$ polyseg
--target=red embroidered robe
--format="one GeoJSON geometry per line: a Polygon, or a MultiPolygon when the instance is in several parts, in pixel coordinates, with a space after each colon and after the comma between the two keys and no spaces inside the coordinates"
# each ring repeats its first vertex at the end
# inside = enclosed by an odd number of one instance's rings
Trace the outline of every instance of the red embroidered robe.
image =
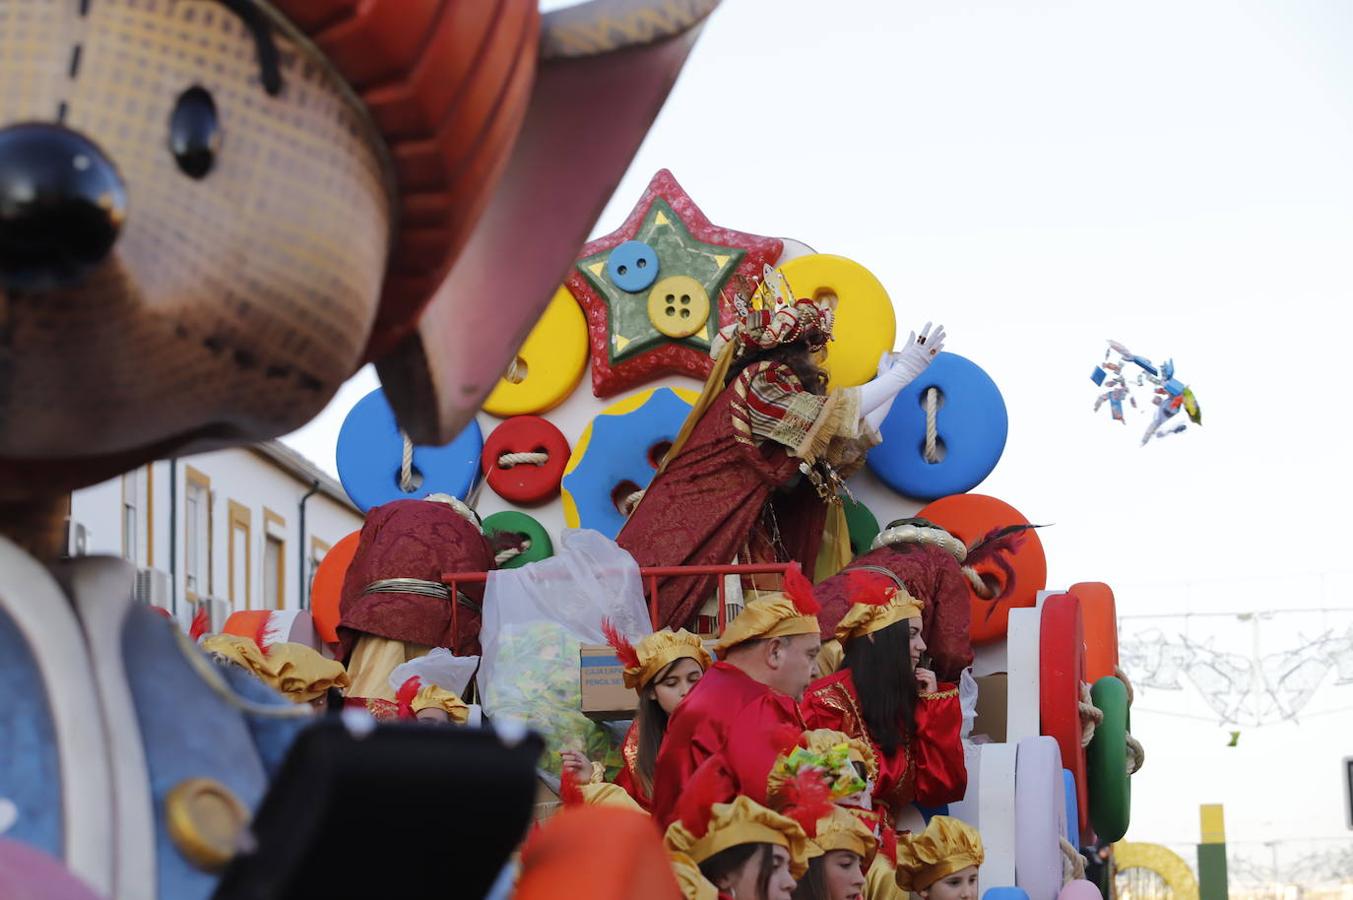
{"type": "Polygon", "coordinates": [[[802,708],[808,729],[829,728],[869,741],[879,760],[879,775],[874,785],[873,796],[876,807],[887,814],[890,827],[906,804],[917,802],[927,806],[936,806],[961,800],[966,792],[967,775],[960,733],[962,718],[956,687],[942,682],[935,693],[920,694],[915,707],[915,734],[908,743],[886,756],[869,733],[861,712],[857,693],[850,670],[844,669],[812,683],[805,693],[802,708]]]}
{"type": "Polygon", "coordinates": [[[793,699],[757,681],[727,662],[716,662],[672,712],[655,766],[654,792],[650,811],[664,830],[677,816],[677,801],[695,780],[705,778],[731,781],[729,797],[742,793],[759,803],[767,803],[767,780],[787,728],[804,731],[804,721],[793,699]]]}
{"type": "Polygon", "coordinates": [[[644,811],[651,812],[652,806],[651,798],[644,789],[637,773],[638,731],[637,721],[632,723],[626,734],[621,746],[622,766],[615,779],[614,783],[626,791],[644,811]]]}
{"type": "MultiPolygon", "coordinates": [[[[876,433],[859,419],[859,391],[850,388],[821,396],[808,393],[788,365],[766,360],[745,368],[720,394],[697,423],[684,446],[648,487],[642,501],[615,539],[642,566],[729,564],[736,556],[743,561],[798,561],[808,573],[814,570],[827,510],[806,478],[797,482],[800,462],[827,462],[844,478],[859,468],[868,449],[879,441],[876,433]]],[[[716,576],[679,576],[658,580],[658,627],[685,627],[716,588],[716,576]]]]}

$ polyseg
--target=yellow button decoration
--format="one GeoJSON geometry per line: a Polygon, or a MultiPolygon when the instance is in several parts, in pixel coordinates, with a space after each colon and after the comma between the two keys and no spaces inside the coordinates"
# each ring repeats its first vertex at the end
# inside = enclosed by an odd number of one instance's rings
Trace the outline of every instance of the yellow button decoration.
{"type": "Polygon", "coordinates": [[[827,364],[830,388],[841,388],[861,385],[875,377],[880,354],[893,350],[897,330],[895,313],[889,295],[879,280],[865,267],[847,258],[826,254],[811,254],[783,262],[780,267],[795,296],[801,298],[817,298],[825,294],[835,294],[838,300],[835,312],[834,340],[827,345],[827,364]]]}
{"type": "Polygon", "coordinates": [[[234,857],[240,845],[240,837],[250,819],[248,810],[227,786],[211,778],[194,778],[179,782],[165,797],[166,820],[169,836],[186,859],[199,869],[208,872],[219,872],[234,857]]]}
{"type": "Polygon", "coordinates": [[[648,316],[653,325],[661,334],[674,339],[682,339],[695,334],[702,329],[710,313],[710,299],[702,284],[690,276],[676,275],[663,278],[655,284],[648,297],[648,316]]]}
{"type": "Polygon", "coordinates": [[[588,359],[588,340],[586,324],[582,310],[566,287],[561,286],[555,293],[545,311],[519,350],[505,377],[500,380],[483,405],[484,412],[502,418],[526,414],[541,414],[557,406],[573,392],[585,372],[588,359]]]}

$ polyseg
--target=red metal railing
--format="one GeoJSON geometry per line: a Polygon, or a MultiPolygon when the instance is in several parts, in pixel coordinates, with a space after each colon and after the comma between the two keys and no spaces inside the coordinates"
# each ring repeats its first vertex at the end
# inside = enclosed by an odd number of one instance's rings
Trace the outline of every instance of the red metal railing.
{"type": "MultiPolygon", "coordinates": [[[[717,576],[717,619],[719,634],[723,631],[727,623],[725,605],[725,576],[734,575],[783,574],[789,568],[789,563],[752,563],[744,564],[669,566],[640,567],[639,571],[645,585],[651,622],[654,628],[658,628],[658,582],[659,578],[690,576],[717,576]]],[[[440,580],[450,588],[453,599],[461,583],[474,584],[487,582],[488,572],[457,572],[443,573],[440,580]]],[[[453,602],[453,616],[458,605],[453,602]]]]}

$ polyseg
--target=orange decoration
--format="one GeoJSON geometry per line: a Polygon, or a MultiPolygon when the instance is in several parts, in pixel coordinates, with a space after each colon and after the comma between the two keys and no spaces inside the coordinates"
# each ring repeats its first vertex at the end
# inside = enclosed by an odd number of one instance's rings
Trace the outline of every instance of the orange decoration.
{"type": "Polygon", "coordinates": [[[681,896],[663,847],[662,838],[651,818],[639,812],[604,806],[575,806],[563,808],[528,837],[521,854],[521,873],[514,896],[520,900],[569,897],[606,898],[643,898],[647,900],[680,900],[681,896]]]}
{"type": "Polygon", "coordinates": [[[338,643],[337,628],[340,616],[340,603],[344,579],[358,547],[360,529],[344,537],[331,547],[316,570],[311,587],[311,611],[316,629],[322,640],[331,645],[338,643]]]}
{"type": "MultiPolygon", "coordinates": [[[[1006,557],[1015,575],[1012,590],[1008,575],[993,563],[981,563],[975,567],[979,574],[996,585],[998,597],[993,600],[983,599],[970,589],[971,617],[970,635],[973,645],[1001,640],[1007,632],[1009,609],[1035,606],[1037,593],[1046,587],[1047,573],[1046,558],[1037,532],[1029,529],[1019,550],[1006,557]]],[[[996,498],[978,494],[959,494],[941,498],[924,507],[917,515],[941,526],[970,547],[994,529],[1012,525],[1030,524],[1028,519],[1012,506],[996,498]]]]}
{"type": "Polygon", "coordinates": [[[1092,685],[1102,677],[1114,676],[1119,659],[1118,648],[1118,632],[1115,599],[1112,589],[1105,583],[1077,583],[1068,591],[1080,599],[1083,621],[1086,657],[1086,681],[1092,685]]]}

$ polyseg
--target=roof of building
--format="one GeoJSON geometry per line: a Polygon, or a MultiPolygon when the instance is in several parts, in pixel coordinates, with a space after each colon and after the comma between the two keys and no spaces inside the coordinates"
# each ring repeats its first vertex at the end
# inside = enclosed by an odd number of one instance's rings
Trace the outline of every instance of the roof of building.
{"type": "Polygon", "coordinates": [[[339,482],[321,469],[312,461],[288,446],[277,440],[271,440],[250,445],[249,449],[274,463],[304,484],[316,487],[321,494],[361,515],[361,511],[354,505],[339,482]]]}

